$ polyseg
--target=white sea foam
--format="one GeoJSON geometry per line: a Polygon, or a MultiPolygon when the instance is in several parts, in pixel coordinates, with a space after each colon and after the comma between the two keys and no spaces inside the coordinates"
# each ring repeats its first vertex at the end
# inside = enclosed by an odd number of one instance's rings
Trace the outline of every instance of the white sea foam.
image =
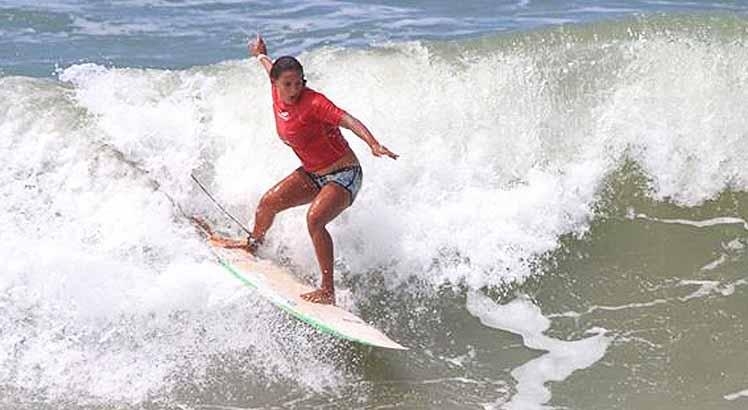
{"type": "Polygon", "coordinates": [[[741,240],[740,238],[736,238],[725,244],[723,246],[726,250],[737,251],[741,251],[745,248],[745,244],[741,240]]]}
{"type": "Polygon", "coordinates": [[[162,28],[154,22],[140,23],[110,22],[103,22],[90,20],[83,17],[73,17],[72,26],[76,28],[78,34],[105,36],[117,36],[159,32],[162,28]]]}
{"type": "Polygon", "coordinates": [[[679,286],[691,286],[696,285],[700,286],[697,290],[683,297],[679,298],[682,301],[686,301],[691,299],[704,297],[713,294],[718,294],[724,296],[731,296],[735,291],[736,287],[748,284],[748,280],[744,279],[740,279],[730,283],[722,283],[718,281],[704,280],[684,280],[679,282],[679,286]]]}
{"type": "Polygon", "coordinates": [[[612,306],[606,305],[597,305],[589,307],[586,311],[580,313],[571,311],[549,315],[550,318],[561,317],[578,317],[599,311],[617,311],[629,309],[636,309],[647,308],[663,304],[666,304],[670,301],[667,299],[657,299],[647,302],[638,302],[612,306]]]}
{"type": "Polygon", "coordinates": [[[748,107],[742,103],[748,96],[748,89],[745,85],[745,71],[735,70],[748,55],[748,51],[736,44],[700,43],[689,39],[674,41],[666,36],[662,38],[645,36],[642,41],[629,44],[632,53],[624,58],[635,58],[618,73],[620,80],[598,110],[599,135],[604,135],[617,145],[624,144],[630,148],[630,154],[652,178],[653,193],[657,199],[668,199],[683,205],[694,205],[713,197],[726,188],[745,189],[748,185],[748,170],[743,165],[748,159],[745,130],[748,126],[748,107]]]}
{"type": "Polygon", "coordinates": [[[736,400],[742,398],[748,398],[748,389],[740,391],[730,394],[724,396],[725,399],[731,401],[736,400]]]}
{"type": "MultiPolygon", "coordinates": [[[[470,76],[498,75],[499,88],[518,89],[511,78],[515,70],[524,70],[522,58],[464,74],[442,85],[446,93],[467,105],[449,117],[443,116],[444,102],[424,94],[416,73],[428,65],[428,51],[414,44],[409,56],[400,54],[386,60],[360,53],[354,55],[324,52],[309,56],[309,78],[344,108],[366,121],[384,143],[402,155],[402,160],[374,159],[354,136],[350,142],[359,153],[368,177],[360,200],[335,225],[338,248],[352,271],[360,271],[395,262],[395,272],[430,272],[422,277],[436,284],[465,282],[473,287],[521,279],[530,274],[529,259],[557,247],[560,234],[585,231],[598,183],[608,164],[595,158],[575,158],[576,147],[570,147],[571,161],[552,157],[557,153],[545,145],[532,122],[533,115],[543,116],[548,108],[531,101],[497,101],[502,113],[478,115],[480,98],[492,102],[497,96],[491,92],[477,98],[463,86],[470,76]],[[395,94],[409,96],[399,101],[373,87],[363,89],[347,87],[357,78],[370,85],[394,74],[400,79],[395,94]],[[550,156],[558,167],[543,167],[538,161],[550,156]],[[447,254],[447,260],[434,267],[433,260],[447,254]],[[412,127],[423,120],[429,122],[429,128],[412,127]],[[409,102],[414,98],[423,102],[415,106],[409,102]],[[396,73],[392,69],[413,71],[396,73]],[[454,229],[469,225],[473,229],[454,229]],[[484,239],[475,244],[476,235],[484,239]]],[[[179,195],[190,191],[189,170],[211,162],[215,172],[205,175],[218,197],[230,207],[247,215],[266,188],[295,168],[296,158],[275,138],[265,81],[255,65],[229,64],[207,72],[168,73],[133,70],[112,70],[90,65],[75,66],[65,71],[60,78],[76,85],[76,100],[96,117],[96,127],[115,148],[141,164],[179,195]],[[205,151],[217,153],[212,157],[198,157],[205,151]],[[273,157],[273,163],[261,159],[273,157]]],[[[281,243],[304,270],[315,270],[306,236],[298,235],[299,211],[293,212],[281,217],[269,237],[272,245],[281,243]]],[[[444,64],[425,71],[420,75],[437,76],[453,68],[444,64]]]]}
{"type": "Polygon", "coordinates": [[[636,214],[636,218],[648,220],[662,223],[686,225],[701,228],[723,225],[740,224],[748,231],[748,222],[741,218],[733,217],[720,217],[697,221],[693,220],[679,219],[672,219],[651,217],[645,214],[636,214]]]}
{"type": "MultiPolygon", "coordinates": [[[[338,385],[344,375],[323,343],[308,345],[310,330],[282,319],[282,314],[254,296],[213,262],[195,231],[184,223],[164,191],[182,199],[190,191],[180,192],[179,181],[197,162],[200,139],[193,135],[201,117],[187,118],[181,101],[196,98],[191,94],[183,99],[177,90],[162,100],[157,91],[148,89],[145,78],[121,79],[134,87],[119,96],[131,102],[115,106],[108,99],[106,69],[83,65],[67,73],[100,80],[101,93],[90,92],[98,105],[87,111],[74,103],[69,89],[46,81],[11,78],[2,79],[0,136],[3,164],[0,179],[3,183],[0,240],[4,241],[2,259],[7,261],[0,276],[0,324],[2,328],[0,384],[33,392],[35,400],[84,400],[137,403],[178,382],[181,375],[199,383],[218,355],[226,360],[251,361],[253,369],[270,380],[289,378],[307,389],[318,390],[338,385]],[[99,113],[109,104],[120,123],[99,113]],[[155,190],[151,178],[161,179],[161,191],[155,190]]],[[[158,72],[156,78],[174,79],[168,73],[158,72]]],[[[75,98],[87,98],[84,92],[75,98]]]]}
{"type": "Polygon", "coordinates": [[[485,406],[489,408],[518,409],[525,410],[549,408],[545,405],[551,398],[551,391],[544,385],[548,382],[561,382],[570,376],[574,371],[590,367],[604,356],[611,339],[605,335],[605,330],[600,328],[589,329],[588,332],[596,335],[575,341],[564,341],[552,338],[543,334],[550,326],[550,320],[541,313],[540,308],[525,297],[518,298],[504,305],[497,304],[480,292],[468,293],[467,308],[470,313],[480,319],[481,323],[487,326],[508,331],[522,336],[523,342],[528,348],[547,352],[512,370],[511,374],[517,380],[516,393],[507,403],[499,403],[485,406]]]}
{"type": "Polygon", "coordinates": [[[701,271],[710,271],[716,269],[727,261],[727,255],[723,254],[720,254],[719,258],[705,265],[700,268],[701,271]]]}

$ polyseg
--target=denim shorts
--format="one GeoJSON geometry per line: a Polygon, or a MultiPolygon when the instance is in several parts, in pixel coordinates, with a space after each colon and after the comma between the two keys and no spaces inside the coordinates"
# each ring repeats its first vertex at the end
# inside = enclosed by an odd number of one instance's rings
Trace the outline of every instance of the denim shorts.
{"type": "Polygon", "coordinates": [[[302,168],[298,169],[309,176],[311,180],[318,189],[329,183],[336,183],[348,191],[351,197],[350,203],[353,203],[362,184],[363,173],[361,167],[357,165],[342,168],[329,173],[328,174],[320,175],[306,171],[302,168]]]}

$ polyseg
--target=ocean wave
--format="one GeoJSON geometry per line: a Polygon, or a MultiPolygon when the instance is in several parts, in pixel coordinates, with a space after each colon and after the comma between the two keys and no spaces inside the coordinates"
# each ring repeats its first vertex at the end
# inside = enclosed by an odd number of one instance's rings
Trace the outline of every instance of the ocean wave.
{"type": "MultiPolygon", "coordinates": [[[[339,266],[349,278],[382,271],[390,291],[414,278],[422,286],[462,285],[475,289],[519,282],[544,272],[536,261],[559,249],[562,237],[584,235],[596,217],[596,208],[607,179],[630,160],[648,177],[650,198],[687,207],[703,203],[728,189],[743,191],[748,188],[746,129],[748,82],[740,23],[729,19],[718,29],[684,29],[646,20],[639,24],[552,30],[447,43],[391,43],[370,49],[324,48],[300,54],[311,85],[367,124],[379,139],[402,157],[396,162],[371,157],[363,143],[346,133],[367,174],[358,202],[332,224],[339,266]]],[[[132,401],[145,400],[154,389],[169,388],[169,375],[180,367],[180,357],[204,350],[192,363],[196,369],[208,369],[212,355],[247,347],[266,359],[260,372],[275,378],[275,369],[309,389],[327,389],[349,375],[308,345],[288,356],[274,335],[280,330],[288,338],[307,336],[273,323],[273,314],[261,306],[243,305],[239,314],[227,288],[216,278],[202,243],[170,202],[177,201],[185,210],[222,220],[189,179],[195,171],[227,208],[246,220],[266,189],[298,166],[296,159],[275,135],[267,78],[255,61],[239,60],[181,70],[143,69],[78,63],[60,71],[58,80],[0,77],[0,135],[2,215],[4,259],[14,261],[0,280],[3,327],[13,336],[2,338],[5,353],[0,381],[62,394],[72,386],[59,382],[62,373],[100,374],[99,345],[86,339],[112,328],[120,355],[112,363],[126,363],[133,358],[166,357],[142,385],[113,391],[142,370],[142,363],[124,367],[103,382],[78,377],[85,394],[132,401]],[[221,341],[192,344],[207,325],[208,334],[221,334],[221,341]],[[163,343],[149,343],[147,330],[172,332],[163,343]],[[34,356],[53,340],[61,356],[34,356]],[[231,324],[271,322],[267,329],[248,329],[231,324]],[[197,320],[187,323],[172,318],[181,313],[197,320]],[[324,368],[321,379],[303,369],[324,368]],[[128,322],[144,329],[128,336],[128,322]],[[72,323],[65,330],[49,325],[58,322],[72,323]],[[34,371],[41,359],[49,371],[34,371]],[[300,365],[299,354],[316,366],[300,365]]],[[[294,269],[315,278],[316,266],[307,236],[298,234],[305,221],[300,209],[281,215],[267,237],[269,252],[292,260],[294,269]]],[[[218,228],[237,232],[228,222],[218,228]]]]}

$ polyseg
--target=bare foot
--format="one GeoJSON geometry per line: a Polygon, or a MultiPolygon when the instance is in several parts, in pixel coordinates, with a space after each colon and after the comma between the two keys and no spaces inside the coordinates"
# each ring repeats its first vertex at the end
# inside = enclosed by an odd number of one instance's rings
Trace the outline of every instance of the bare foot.
{"type": "Polygon", "coordinates": [[[317,289],[317,290],[307,293],[300,295],[301,298],[310,302],[314,303],[335,305],[335,297],[334,290],[322,289],[317,289]]]}
{"type": "Polygon", "coordinates": [[[216,234],[212,234],[210,238],[211,242],[219,246],[229,249],[240,249],[245,251],[249,253],[254,256],[256,252],[256,246],[254,247],[249,246],[246,240],[239,240],[223,237],[216,234]]]}
{"type": "Polygon", "coordinates": [[[254,256],[256,256],[257,248],[260,242],[256,241],[252,244],[247,240],[238,240],[222,236],[214,232],[208,223],[201,218],[193,216],[188,218],[195,224],[209,237],[209,241],[218,246],[230,249],[241,249],[249,253],[254,256]]]}

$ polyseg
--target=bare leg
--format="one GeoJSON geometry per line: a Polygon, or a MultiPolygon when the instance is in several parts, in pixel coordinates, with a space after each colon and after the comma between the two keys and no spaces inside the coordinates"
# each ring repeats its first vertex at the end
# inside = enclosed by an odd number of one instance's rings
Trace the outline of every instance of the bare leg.
{"type": "MultiPolygon", "coordinates": [[[[272,224],[276,214],[289,208],[306,204],[312,201],[319,191],[306,174],[297,169],[265,193],[261,199],[255,213],[255,225],[251,236],[261,243],[266,233],[272,224]]],[[[247,241],[223,237],[210,232],[211,240],[217,244],[226,248],[240,248],[254,254],[254,250],[249,247],[247,241]]]]}
{"type": "Polygon", "coordinates": [[[255,213],[255,218],[252,236],[259,242],[263,241],[267,231],[271,226],[277,213],[290,208],[306,204],[312,201],[319,191],[306,174],[299,170],[296,170],[290,174],[265,193],[261,199],[255,213]]]}
{"type": "Polygon", "coordinates": [[[333,275],[334,252],[332,239],[325,226],[350,205],[350,193],[342,187],[334,183],[329,183],[323,187],[314,199],[307,214],[307,222],[309,231],[315,250],[322,277],[319,289],[312,292],[301,295],[303,299],[316,303],[329,304],[335,304],[335,297],[333,275]]]}

